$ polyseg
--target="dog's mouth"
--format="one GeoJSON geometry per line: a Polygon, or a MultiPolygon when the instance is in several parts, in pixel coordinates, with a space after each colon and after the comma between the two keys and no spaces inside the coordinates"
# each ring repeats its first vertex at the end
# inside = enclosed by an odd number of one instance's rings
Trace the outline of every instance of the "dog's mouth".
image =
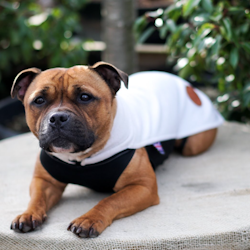
{"type": "Polygon", "coordinates": [[[59,137],[51,142],[51,144],[47,150],[48,151],[56,153],[74,153],[75,151],[75,147],[74,149],[73,143],[64,138],[59,137]]]}
{"type": "Polygon", "coordinates": [[[83,122],[76,118],[72,113],[66,112],[55,112],[53,111],[46,116],[42,121],[40,126],[38,138],[39,138],[39,143],[41,148],[49,152],[60,153],[77,153],[85,150],[91,147],[95,140],[95,135],[93,131],[88,127],[86,122],[83,122]]]}
{"type": "Polygon", "coordinates": [[[66,138],[59,136],[57,137],[51,138],[51,140],[45,140],[41,139],[39,142],[41,148],[49,152],[62,153],[70,153],[75,151],[73,143],[71,142],[66,138]]]}
{"type": "Polygon", "coordinates": [[[61,134],[57,135],[56,137],[55,134],[52,135],[48,137],[41,137],[39,141],[40,147],[45,150],[49,152],[60,153],[77,153],[86,150],[92,146],[95,140],[95,139],[94,135],[90,136],[86,138],[82,138],[82,140],[77,140],[73,138],[70,138],[61,134]]]}

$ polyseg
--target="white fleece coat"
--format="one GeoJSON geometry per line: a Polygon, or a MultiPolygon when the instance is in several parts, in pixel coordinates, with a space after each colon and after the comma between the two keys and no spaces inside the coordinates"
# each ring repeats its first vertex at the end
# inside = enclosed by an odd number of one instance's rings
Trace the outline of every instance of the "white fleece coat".
{"type": "MultiPolygon", "coordinates": [[[[177,76],[164,72],[151,71],[147,72],[141,72],[133,74],[129,77],[129,87],[127,90],[122,83],[121,89],[117,93],[116,97],[117,101],[117,111],[109,140],[102,150],[81,162],[81,165],[92,164],[102,161],[126,149],[135,149],[150,145],[160,141],[165,141],[171,139],[178,139],[183,138],[220,126],[223,122],[223,118],[215,108],[209,98],[203,93],[197,89],[193,89],[201,101],[201,105],[197,105],[189,96],[187,92],[187,86],[191,85],[186,81],[177,76]]],[[[57,154],[53,154],[58,158],[70,163],[63,155],[57,154]]]]}

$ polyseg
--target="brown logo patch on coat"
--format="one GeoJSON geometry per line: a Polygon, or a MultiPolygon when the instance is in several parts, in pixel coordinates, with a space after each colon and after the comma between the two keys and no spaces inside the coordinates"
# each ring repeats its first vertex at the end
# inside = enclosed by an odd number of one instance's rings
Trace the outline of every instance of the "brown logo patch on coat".
{"type": "Polygon", "coordinates": [[[196,105],[201,106],[202,104],[201,100],[200,99],[194,90],[191,86],[186,86],[186,88],[188,95],[191,99],[196,105]]]}

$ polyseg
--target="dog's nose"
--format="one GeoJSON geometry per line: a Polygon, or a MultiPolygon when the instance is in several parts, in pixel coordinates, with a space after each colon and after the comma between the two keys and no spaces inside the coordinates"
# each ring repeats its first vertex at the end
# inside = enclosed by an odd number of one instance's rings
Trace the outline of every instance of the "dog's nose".
{"type": "Polygon", "coordinates": [[[63,112],[56,112],[58,113],[54,113],[50,116],[49,121],[49,123],[52,127],[59,128],[63,127],[68,121],[69,119],[69,115],[63,112]]]}

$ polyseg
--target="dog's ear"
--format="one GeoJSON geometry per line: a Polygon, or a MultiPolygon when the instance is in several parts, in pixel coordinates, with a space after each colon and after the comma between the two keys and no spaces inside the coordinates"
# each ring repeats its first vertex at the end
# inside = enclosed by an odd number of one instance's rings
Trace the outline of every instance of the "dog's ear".
{"type": "Polygon", "coordinates": [[[105,81],[109,86],[110,87],[113,94],[115,95],[118,90],[120,89],[121,85],[120,81],[122,80],[127,89],[128,87],[128,75],[124,72],[118,69],[114,66],[111,64],[104,62],[98,62],[88,68],[95,70],[105,81]]]}
{"type": "Polygon", "coordinates": [[[16,95],[18,99],[23,102],[24,97],[27,90],[30,84],[37,75],[41,73],[41,70],[37,68],[30,68],[20,72],[15,78],[12,87],[11,92],[11,96],[13,99],[16,95]]]}

